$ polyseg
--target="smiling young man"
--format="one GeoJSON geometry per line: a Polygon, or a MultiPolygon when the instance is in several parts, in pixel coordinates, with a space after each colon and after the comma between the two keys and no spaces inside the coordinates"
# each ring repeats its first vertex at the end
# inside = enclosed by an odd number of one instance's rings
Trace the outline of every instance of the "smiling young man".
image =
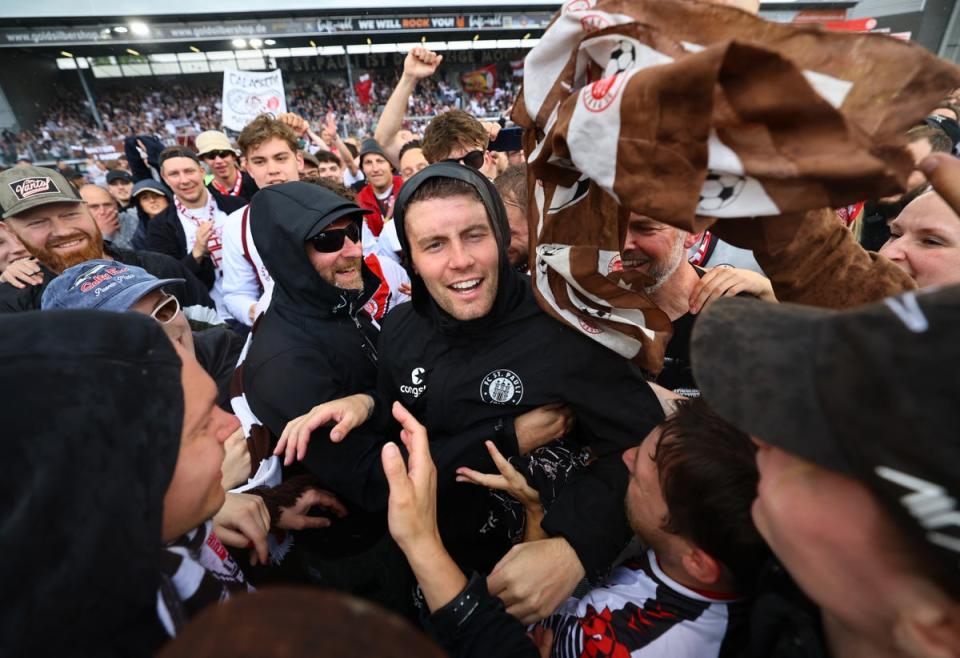
{"type": "Polygon", "coordinates": [[[230,317],[225,305],[223,295],[222,238],[227,215],[243,206],[244,199],[233,196],[215,196],[203,184],[204,174],[197,155],[191,150],[181,147],[170,147],[160,153],[159,164],[161,177],[174,194],[174,203],[148,223],[147,244],[149,249],[177,258],[208,287],[220,317],[226,319],[230,317]]]}
{"type": "MultiPolygon", "coordinates": [[[[223,282],[224,304],[231,317],[249,327],[253,324],[256,305],[262,295],[272,288],[272,278],[262,260],[252,233],[252,215],[250,205],[236,210],[227,218],[223,234],[223,282]]],[[[238,138],[245,169],[261,189],[277,184],[298,180],[304,168],[304,159],[295,134],[287,125],[269,115],[264,114],[257,117],[246,126],[238,138]]]]}
{"type": "Polygon", "coordinates": [[[371,138],[363,141],[359,154],[360,164],[368,184],[357,194],[357,204],[371,212],[364,220],[375,238],[379,236],[386,221],[392,218],[397,195],[403,183],[403,179],[393,174],[392,167],[384,152],[377,142],[371,138]]]}
{"type": "MultiPolygon", "coordinates": [[[[399,399],[430,431],[441,464],[449,451],[461,451],[459,465],[485,471],[494,468],[482,440],[493,438],[503,454],[510,456],[534,450],[538,445],[515,433],[515,418],[550,403],[568,403],[579,421],[571,439],[591,449],[598,459],[564,486],[545,517],[544,528],[552,538],[515,547],[496,570],[490,589],[510,601],[519,617],[529,615],[521,589],[536,589],[542,617],[567,596],[584,572],[597,573],[607,568],[628,534],[622,503],[628,475],[619,455],[662,419],[661,405],[638,371],[613,352],[554,321],[537,306],[528,279],[511,268],[507,255],[510,233],[505,209],[492,183],[477,170],[450,162],[428,166],[406,182],[398,200],[395,222],[407,259],[414,300],[385,317],[379,348],[378,412],[399,399]]],[[[453,470],[441,465],[440,529],[450,550],[461,565],[490,568],[510,545],[495,532],[480,532],[492,512],[486,493],[453,485],[453,470]]]]}
{"type": "Polygon", "coordinates": [[[19,167],[0,173],[0,205],[3,209],[3,221],[36,259],[29,283],[0,283],[0,312],[9,312],[40,309],[42,292],[48,283],[68,267],[92,259],[113,259],[120,262],[141,267],[159,278],[185,279],[185,283],[172,286],[171,291],[179,300],[183,308],[199,305],[212,308],[213,304],[203,284],[183,265],[168,256],[147,251],[130,251],[105,244],[100,231],[84,200],[64,177],[54,170],[34,167],[19,167]]]}

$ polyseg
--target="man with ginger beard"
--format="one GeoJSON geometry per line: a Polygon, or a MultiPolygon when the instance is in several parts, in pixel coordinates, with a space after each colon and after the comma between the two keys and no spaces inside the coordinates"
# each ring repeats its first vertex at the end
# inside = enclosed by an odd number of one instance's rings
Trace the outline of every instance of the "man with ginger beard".
{"type": "Polygon", "coordinates": [[[159,278],[182,278],[186,283],[171,286],[170,291],[179,301],[183,308],[198,306],[213,308],[213,304],[203,285],[177,261],[161,254],[121,249],[104,243],[102,235],[84,200],[62,174],[50,169],[35,167],[20,167],[0,173],[0,205],[3,221],[37,260],[35,270],[30,273],[30,284],[0,284],[0,312],[40,310],[42,292],[52,279],[69,267],[93,259],[112,259],[130,265],[141,267],[159,278]]]}

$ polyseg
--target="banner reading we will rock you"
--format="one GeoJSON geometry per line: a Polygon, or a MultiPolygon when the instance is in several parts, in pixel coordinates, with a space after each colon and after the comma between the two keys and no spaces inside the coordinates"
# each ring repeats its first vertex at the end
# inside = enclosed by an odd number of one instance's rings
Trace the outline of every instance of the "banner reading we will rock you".
{"type": "Polygon", "coordinates": [[[223,126],[238,131],[259,114],[266,113],[277,115],[287,111],[281,71],[275,70],[267,73],[231,70],[224,71],[222,109],[223,126]]]}

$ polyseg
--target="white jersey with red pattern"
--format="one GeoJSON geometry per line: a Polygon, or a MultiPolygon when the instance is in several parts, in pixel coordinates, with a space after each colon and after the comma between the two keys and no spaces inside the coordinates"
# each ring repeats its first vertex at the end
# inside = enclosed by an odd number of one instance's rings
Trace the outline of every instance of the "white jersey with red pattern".
{"type": "Polygon", "coordinates": [[[381,258],[372,253],[365,256],[364,260],[367,266],[381,280],[381,285],[364,307],[364,310],[374,322],[378,324],[384,315],[397,305],[409,301],[410,295],[403,291],[409,289],[410,281],[405,269],[394,261],[387,258],[381,258]]]}
{"type": "Polygon", "coordinates": [[[662,572],[651,549],[647,554],[613,569],[604,586],[593,589],[580,599],[572,597],[539,625],[554,629],[552,656],[560,658],[588,657],[637,658],[721,658],[736,655],[745,636],[745,618],[747,601],[694,591],[676,582],[662,572]]]}

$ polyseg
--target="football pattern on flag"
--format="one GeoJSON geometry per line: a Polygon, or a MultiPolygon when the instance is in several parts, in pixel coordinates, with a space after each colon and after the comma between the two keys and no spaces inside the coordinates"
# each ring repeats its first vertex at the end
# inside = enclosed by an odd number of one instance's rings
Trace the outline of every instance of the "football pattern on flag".
{"type": "Polygon", "coordinates": [[[534,287],[541,305],[554,316],[654,373],[659,372],[671,322],[648,300],[643,287],[651,282],[643,273],[606,269],[607,254],[618,254],[631,212],[697,232],[720,218],[771,216],[844,205],[901,191],[913,166],[902,135],[950,90],[960,86],[960,69],[917,46],[878,35],[827,32],[816,26],[773,23],[734,8],[687,0],[571,0],[562,8],[525,60],[525,80],[512,117],[524,129],[524,145],[528,160],[534,287]]]}

